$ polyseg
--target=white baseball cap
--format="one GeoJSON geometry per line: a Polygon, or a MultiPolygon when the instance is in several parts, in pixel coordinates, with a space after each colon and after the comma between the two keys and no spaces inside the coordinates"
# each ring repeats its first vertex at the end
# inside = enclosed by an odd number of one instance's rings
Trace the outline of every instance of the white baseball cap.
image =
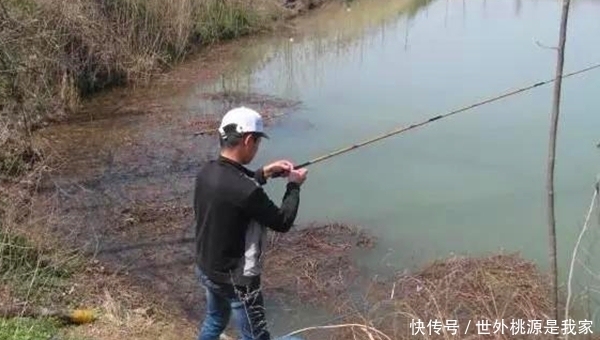
{"type": "Polygon", "coordinates": [[[224,116],[219,127],[219,131],[222,137],[226,136],[225,126],[233,124],[235,125],[235,132],[240,133],[256,133],[265,138],[269,138],[264,132],[263,120],[261,115],[253,109],[247,108],[242,106],[242,107],[235,108],[227,112],[224,116]]]}

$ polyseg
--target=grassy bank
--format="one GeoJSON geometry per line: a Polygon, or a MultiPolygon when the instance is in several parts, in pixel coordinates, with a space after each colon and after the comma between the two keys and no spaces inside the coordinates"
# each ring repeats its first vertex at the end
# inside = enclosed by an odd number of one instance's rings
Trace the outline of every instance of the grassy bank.
{"type": "MultiPolygon", "coordinates": [[[[552,319],[550,277],[542,274],[535,265],[516,254],[493,254],[488,256],[474,257],[451,257],[434,261],[414,273],[399,273],[389,280],[373,281],[369,286],[363,301],[358,304],[349,302],[344,298],[331,304],[337,310],[335,314],[345,316],[334,323],[300,329],[289,334],[303,336],[307,339],[318,339],[341,340],[346,339],[367,340],[436,339],[549,339],[563,338],[568,332],[571,339],[599,339],[589,317],[580,311],[570,314],[568,322],[552,319]]],[[[560,305],[561,317],[564,306],[560,305]]],[[[563,295],[560,303],[565,300],[563,295]]]]}
{"type": "Polygon", "coordinates": [[[16,228],[16,224],[23,222],[26,217],[22,210],[23,206],[16,196],[5,196],[1,197],[0,206],[0,315],[8,318],[0,318],[0,340],[9,339],[21,340],[38,339],[48,339],[59,331],[59,324],[56,319],[44,318],[35,319],[29,318],[33,306],[55,306],[61,302],[56,298],[62,291],[70,273],[69,266],[66,262],[58,261],[53,255],[30,243],[16,228]]]}
{"type": "Polygon", "coordinates": [[[82,98],[112,86],[144,83],[154,75],[176,64],[195,51],[214,42],[272,29],[278,21],[323,1],[319,0],[298,0],[296,9],[285,8],[280,0],[110,0],[5,0],[0,3],[0,154],[0,174],[6,176],[18,175],[28,170],[28,165],[40,158],[29,141],[30,132],[50,121],[62,119],[75,111],[82,98]]]}
{"type": "Polygon", "coordinates": [[[58,327],[52,320],[45,320],[41,321],[24,318],[23,319],[5,320],[0,320],[0,340],[22,340],[45,339],[49,339],[56,334],[58,327]]]}

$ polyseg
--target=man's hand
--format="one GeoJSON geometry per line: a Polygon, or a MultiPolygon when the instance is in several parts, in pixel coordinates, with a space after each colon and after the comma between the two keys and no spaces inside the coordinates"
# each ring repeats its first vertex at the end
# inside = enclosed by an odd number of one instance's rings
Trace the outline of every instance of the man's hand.
{"type": "Polygon", "coordinates": [[[293,170],[293,165],[290,161],[284,160],[280,160],[267,165],[263,169],[264,174],[266,178],[279,177],[287,177],[289,173],[293,170]]]}
{"type": "Polygon", "coordinates": [[[303,168],[299,169],[290,171],[290,172],[288,176],[288,181],[290,182],[294,182],[300,185],[306,180],[307,173],[307,169],[303,168]]]}

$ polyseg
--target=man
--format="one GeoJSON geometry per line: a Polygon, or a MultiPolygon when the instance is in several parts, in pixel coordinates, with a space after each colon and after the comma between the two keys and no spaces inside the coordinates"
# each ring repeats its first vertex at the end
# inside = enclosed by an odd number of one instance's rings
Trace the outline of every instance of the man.
{"type": "Polygon", "coordinates": [[[198,340],[216,340],[225,329],[232,313],[244,340],[270,340],[270,335],[266,326],[263,298],[260,288],[261,267],[265,249],[267,228],[277,232],[287,232],[292,227],[298,211],[300,186],[305,181],[307,171],[303,169],[293,169],[293,163],[284,160],[272,163],[255,171],[248,170],[245,166],[252,161],[258,150],[261,140],[268,137],[263,131],[263,122],[260,114],[248,108],[240,107],[226,113],[219,128],[221,149],[218,159],[208,162],[198,173],[194,195],[196,256],[196,270],[206,291],[206,317],[200,328],[198,340]],[[281,207],[277,207],[262,189],[268,178],[287,177],[288,181],[281,207]]]}

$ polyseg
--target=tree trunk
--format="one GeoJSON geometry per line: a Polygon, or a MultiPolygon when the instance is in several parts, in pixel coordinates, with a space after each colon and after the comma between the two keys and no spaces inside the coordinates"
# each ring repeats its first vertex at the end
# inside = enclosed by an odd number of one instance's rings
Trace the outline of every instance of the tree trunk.
{"type": "Polygon", "coordinates": [[[562,12],[560,25],[559,44],[557,51],[556,78],[554,89],[549,146],[547,179],[548,211],[548,223],[549,243],[550,247],[549,258],[551,265],[553,304],[553,316],[556,321],[560,323],[558,309],[558,284],[557,261],[557,253],[555,223],[554,194],[554,173],[557,129],[559,114],[562,79],[564,60],[564,52],[566,41],[566,36],[568,16],[570,0],[563,0],[562,5],[562,12]]]}

